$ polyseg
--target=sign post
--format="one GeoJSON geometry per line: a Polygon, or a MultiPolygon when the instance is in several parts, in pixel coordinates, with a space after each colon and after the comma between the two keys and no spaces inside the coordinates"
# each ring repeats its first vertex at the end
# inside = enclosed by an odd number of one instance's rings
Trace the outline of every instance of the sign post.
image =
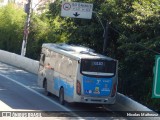
{"type": "Polygon", "coordinates": [[[154,70],[154,79],[153,82],[154,80],[153,84],[152,95],[153,98],[160,98],[160,55],[156,55],[156,57],[155,66],[153,72],[154,70]]]}
{"type": "Polygon", "coordinates": [[[27,8],[28,7],[27,9],[26,7],[27,16],[25,25],[24,30],[23,40],[22,45],[21,52],[21,56],[25,56],[26,54],[26,50],[28,37],[30,24],[31,10],[31,0],[28,0],[27,8]]]}
{"type": "Polygon", "coordinates": [[[64,2],[63,0],[61,10],[61,16],[66,17],[79,18],[90,19],[92,18],[92,14],[93,4],[86,3],[72,2],[64,2]]]}

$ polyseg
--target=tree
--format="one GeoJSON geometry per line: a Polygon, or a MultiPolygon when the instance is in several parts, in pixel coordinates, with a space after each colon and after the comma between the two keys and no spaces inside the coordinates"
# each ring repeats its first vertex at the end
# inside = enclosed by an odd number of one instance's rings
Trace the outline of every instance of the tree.
{"type": "Polygon", "coordinates": [[[0,37],[1,35],[0,40],[0,47],[1,49],[17,53],[21,53],[20,52],[21,47],[23,30],[24,22],[25,15],[22,9],[20,9],[13,4],[9,4],[9,5],[0,8],[0,37]],[[18,11],[18,15],[17,13],[18,11]]]}
{"type": "Polygon", "coordinates": [[[158,49],[160,46],[159,37],[160,39],[159,31],[160,33],[159,27],[160,29],[159,20],[160,18],[159,13],[160,11],[159,6],[160,2],[157,0],[138,0],[133,2],[132,2],[130,7],[132,11],[128,12],[130,13],[125,13],[121,19],[122,19],[121,26],[123,26],[123,29],[121,29],[121,33],[122,33],[118,39],[118,45],[119,43],[118,52],[118,58],[120,61],[120,79],[121,83],[124,83],[120,86],[122,92],[127,95],[132,96],[137,100],[147,105],[152,104],[156,101],[152,99],[151,98],[152,86],[153,74],[154,56],[158,51],[160,54],[160,50],[158,49]]]}

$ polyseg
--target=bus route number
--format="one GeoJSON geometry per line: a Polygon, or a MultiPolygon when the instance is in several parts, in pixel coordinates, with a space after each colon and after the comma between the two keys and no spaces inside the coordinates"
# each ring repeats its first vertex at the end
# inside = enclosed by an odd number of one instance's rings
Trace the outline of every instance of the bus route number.
{"type": "Polygon", "coordinates": [[[103,62],[93,62],[93,65],[98,66],[102,66],[103,64],[103,62]]]}

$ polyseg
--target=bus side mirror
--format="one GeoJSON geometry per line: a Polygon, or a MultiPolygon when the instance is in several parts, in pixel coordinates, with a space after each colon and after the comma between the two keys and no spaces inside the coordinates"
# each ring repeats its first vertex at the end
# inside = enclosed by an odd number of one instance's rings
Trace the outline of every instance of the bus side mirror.
{"type": "Polygon", "coordinates": [[[40,62],[41,65],[43,65],[45,60],[45,54],[41,53],[40,62]]]}

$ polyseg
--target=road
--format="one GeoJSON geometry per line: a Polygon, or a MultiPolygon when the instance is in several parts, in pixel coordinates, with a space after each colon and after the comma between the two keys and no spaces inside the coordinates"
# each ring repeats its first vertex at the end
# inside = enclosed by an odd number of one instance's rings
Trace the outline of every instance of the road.
{"type": "MultiPolygon", "coordinates": [[[[53,119],[60,119],[67,120],[72,118],[73,119],[95,119],[122,120],[126,120],[126,118],[118,117],[114,117],[117,115],[116,114],[100,105],[80,104],[72,104],[66,103],[65,106],[60,105],[57,97],[53,95],[50,97],[44,95],[44,91],[43,89],[38,87],[37,84],[37,75],[33,74],[12,66],[7,65],[3,63],[0,63],[0,111],[0,116],[2,116],[2,112],[4,113],[3,116],[7,114],[3,112],[8,112],[12,114],[12,119],[18,119],[21,117],[15,117],[18,116],[23,116],[23,119],[33,119],[33,117],[31,117],[32,113],[36,113],[33,115],[35,115],[34,120],[37,119],[37,120],[46,119],[44,120],[53,119]],[[44,112],[39,112],[42,111],[48,111],[48,113],[44,112]],[[96,111],[98,112],[91,112],[92,110],[96,111]],[[102,114],[97,114],[97,113],[101,113],[102,114]],[[76,116],[77,117],[72,117],[72,116],[76,116]],[[45,117],[40,117],[43,116],[45,117]]],[[[11,119],[10,117],[0,117],[0,120],[3,119],[8,120],[6,119],[11,119]]]]}

